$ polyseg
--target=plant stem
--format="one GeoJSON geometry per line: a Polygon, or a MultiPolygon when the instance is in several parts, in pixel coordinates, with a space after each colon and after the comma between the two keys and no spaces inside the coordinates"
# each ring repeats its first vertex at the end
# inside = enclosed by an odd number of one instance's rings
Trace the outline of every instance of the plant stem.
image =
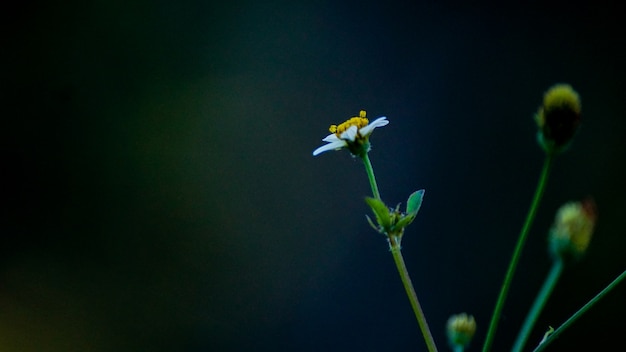
{"type": "Polygon", "coordinates": [[[482,351],[486,352],[490,350],[496,332],[500,317],[516,267],[518,262],[525,242],[530,228],[533,222],[546,185],[547,180],[552,163],[553,155],[547,152],[544,162],[542,170],[532,203],[521,231],[502,286],[498,298],[490,323],[487,335],[483,347],[482,351]]]}
{"type": "Polygon", "coordinates": [[[542,351],[554,340],[567,328],[579,318],[588,310],[622,281],[626,276],[626,270],[625,270],[606,287],[573,315],[543,341],[533,352],[538,352],[542,351]]]}
{"type": "Polygon", "coordinates": [[[464,352],[464,346],[460,345],[456,345],[453,347],[453,351],[456,352],[464,352]]]}
{"type": "Polygon", "coordinates": [[[372,165],[369,158],[368,153],[364,153],[366,154],[362,157],[370,184],[372,191],[373,195],[375,198],[381,200],[380,195],[377,184],[374,174],[373,170],[372,165]]]}
{"type": "Polygon", "coordinates": [[[397,268],[399,273],[407,295],[409,299],[424,338],[429,351],[432,352],[436,352],[437,350],[436,346],[425,317],[418,299],[401,253],[400,240],[397,236],[390,236],[389,239],[390,248],[397,268]]]}
{"type": "Polygon", "coordinates": [[[512,352],[518,352],[522,351],[535,324],[541,312],[553,290],[563,270],[563,260],[560,258],[556,258],[549,273],[545,280],[543,285],[530,310],[515,342],[512,352]]]}
{"type": "MultiPolygon", "coordinates": [[[[415,291],[404,261],[403,257],[401,253],[400,238],[396,236],[388,236],[389,243],[392,254],[406,292],[414,312],[429,351],[430,352],[437,352],[436,346],[415,291]]],[[[370,159],[367,153],[362,157],[373,194],[376,199],[380,200],[380,195],[370,159]]]]}

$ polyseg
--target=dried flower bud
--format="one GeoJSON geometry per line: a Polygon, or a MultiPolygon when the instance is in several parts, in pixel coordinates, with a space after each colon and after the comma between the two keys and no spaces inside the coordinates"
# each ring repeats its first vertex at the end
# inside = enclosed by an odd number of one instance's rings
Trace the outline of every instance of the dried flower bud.
{"type": "Polygon", "coordinates": [[[449,342],[452,346],[459,346],[466,347],[471,341],[476,331],[476,324],[475,320],[473,316],[469,316],[465,313],[461,313],[463,314],[454,315],[450,317],[447,323],[447,334],[449,342]]]}
{"type": "Polygon", "coordinates": [[[558,210],[554,224],[550,232],[549,239],[551,253],[559,258],[568,260],[580,258],[585,252],[590,242],[597,217],[597,213],[594,201],[590,199],[580,202],[571,202],[564,205],[558,210]]]}
{"type": "Polygon", "coordinates": [[[545,93],[543,103],[535,117],[539,129],[538,134],[538,141],[547,153],[554,153],[562,151],[568,146],[579,127],[581,120],[581,105],[579,96],[570,85],[564,84],[557,84],[552,87],[545,93]]]}

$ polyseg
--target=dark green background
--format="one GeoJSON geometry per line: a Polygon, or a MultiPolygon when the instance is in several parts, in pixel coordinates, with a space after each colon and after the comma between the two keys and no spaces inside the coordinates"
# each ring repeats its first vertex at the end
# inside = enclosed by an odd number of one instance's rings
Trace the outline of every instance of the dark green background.
{"type": "MultiPolygon", "coordinates": [[[[493,350],[507,351],[550,265],[544,238],[559,205],[593,195],[600,211],[597,230],[584,261],[566,270],[531,338],[533,347],[549,324],[556,327],[626,268],[626,118],[626,47],[622,12],[601,2],[587,6],[568,2],[532,4],[397,2],[232,2],[225,6],[202,1],[112,1],[25,2],[2,10],[2,59],[3,211],[0,244],[0,351],[424,351],[425,347],[383,237],[368,228],[364,198],[370,191],[363,167],[345,151],[312,156],[330,126],[367,109],[370,118],[386,115],[391,123],[373,134],[371,156],[384,200],[395,205],[416,189],[427,189],[422,210],[403,240],[405,258],[440,350],[446,350],[444,327],[449,315],[466,311],[475,316],[479,327],[472,349],[479,351],[511,251],[531,200],[544,155],[535,142],[534,114],[546,89],[556,82],[570,82],[582,96],[584,123],[570,150],[558,158],[509,297],[493,350]]],[[[623,340],[626,284],[622,284],[553,344],[553,351],[592,350],[623,340]]]]}

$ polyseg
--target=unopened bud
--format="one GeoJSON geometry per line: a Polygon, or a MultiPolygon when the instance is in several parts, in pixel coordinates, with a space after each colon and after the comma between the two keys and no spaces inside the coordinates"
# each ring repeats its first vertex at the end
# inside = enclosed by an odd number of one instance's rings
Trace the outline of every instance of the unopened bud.
{"type": "Polygon", "coordinates": [[[549,237],[550,249],[552,254],[562,259],[578,259],[584,254],[590,242],[597,217],[597,213],[594,201],[590,199],[580,202],[571,202],[564,205],[558,210],[553,227],[551,229],[549,237]]]}
{"type": "Polygon", "coordinates": [[[471,341],[476,331],[476,323],[474,317],[465,313],[461,313],[463,314],[454,315],[450,317],[447,323],[447,334],[449,342],[452,346],[459,346],[466,347],[471,341]]]}
{"type": "Polygon", "coordinates": [[[543,147],[546,152],[551,153],[559,152],[563,150],[568,146],[579,127],[581,120],[581,105],[579,96],[570,85],[564,84],[557,84],[552,87],[545,93],[543,103],[535,117],[539,129],[538,134],[538,142],[543,147]]]}

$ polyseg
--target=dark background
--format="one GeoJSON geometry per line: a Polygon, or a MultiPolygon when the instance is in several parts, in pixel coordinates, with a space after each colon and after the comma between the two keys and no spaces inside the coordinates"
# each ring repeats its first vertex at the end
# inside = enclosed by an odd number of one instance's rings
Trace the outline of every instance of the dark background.
{"type": "MultiPolygon", "coordinates": [[[[480,350],[506,267],[538,178],[544,155],[536,143],[533,116],[546,89],[556,82],[570,82],[583,98],[583,125],[570,150],[558,157],[516,276],[494,344],[494,351],[507,351],[551,263],[546,253],[546,233],[560,204],[592,195],[601,215],[585,260],[566,269],[528,344],[534,346],[549,324],[556,327],[626,268],[626,168],[626,63],[623,14],[615,4],[575,5],[569,3],[514,4],[407,2],[241,2],[218,6],[204,1],[112,1],[23,2],[2,10],[2,59],[3,211],[0,244],[0,351],[426,351],[384,238],[371,230],[363,217],[369,211],[362,198],[371,192],[362,165],[345,151],[312,156],[331,123],[339,123],[365,109],[371,118],[386,115],[391,123],[373,134],[371,157],[383,197],[389,204],[402,203],[413,190],[427,189],[421,212],[403,239],[403,254],[440,350],[447,350],[443,326],[450,315],[466,311],[475,316],[479,327],[471,350],[480,350]]],[[[626,286],[624,282],[553,343],[552,351],[589,350],[620,342],[626,325],[626,286]]]]}

